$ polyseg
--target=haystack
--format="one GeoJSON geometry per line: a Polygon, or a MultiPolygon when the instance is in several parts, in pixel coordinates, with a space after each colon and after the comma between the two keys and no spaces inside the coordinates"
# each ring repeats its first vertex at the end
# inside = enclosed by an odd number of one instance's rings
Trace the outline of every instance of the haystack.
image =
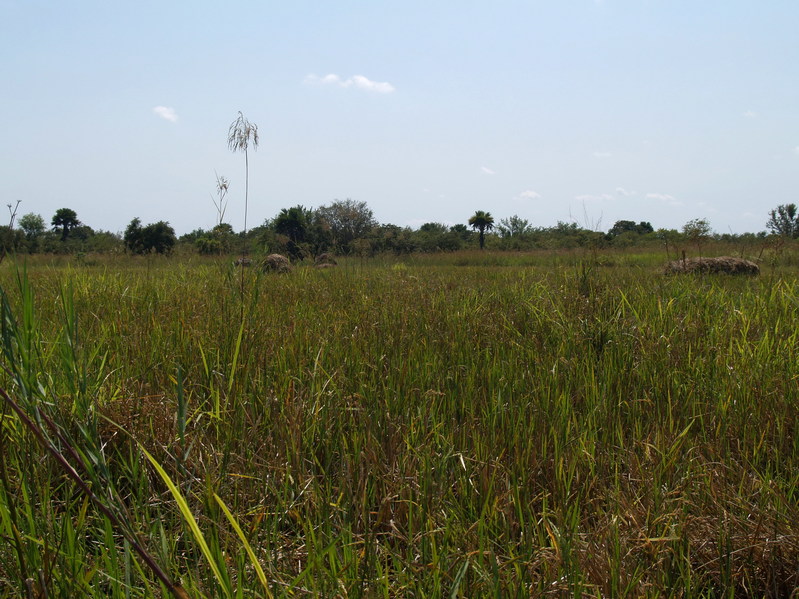
{"type": "Polygon", "coordinates": [[[314,262],[315,266],[319,268],[323,268],[331,266],[337,266],[337,262],[331,253],[322,253],[316,257],[314,262]]]}
{"type": "Polygon", "coordinates": [[[292,269],[289,259],[283,255],[277,254],[270,254],[265,259],[262,265],[262,270],[267,271],[281,273],[289,273],[292,269]]]}
{"type": "Polygon", "coordinates": [[[739,258],[726,256],[711,258],[693,258],[685,260],[678,260],[668,263],[665,268],[665,274],[672,274],[691,273],[702,274],[722,274],[755,276],[759,274],[759,266],[755,263],[751,261],[739,258]]]}

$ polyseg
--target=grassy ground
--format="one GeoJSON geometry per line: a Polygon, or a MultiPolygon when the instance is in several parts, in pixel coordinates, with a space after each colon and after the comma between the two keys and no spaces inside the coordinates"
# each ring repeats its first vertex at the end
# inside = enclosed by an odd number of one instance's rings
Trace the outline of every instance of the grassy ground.
{"type": "Polygon", "coordinates": [[[661,276],[662,256],[627,254],[464,254],[436,258],[352,260],[333,270],[301,268],[286,277],[236,270],[227,261],[91,260],[3,266],[3,387],[20,412],[5,404],[0,451],[0,596],[67,597],[253,596],[430,597],[630,596],[673,597],[788,596],[799,586],[799,436],[797,429],[799,284],[794,266],[769,265],[758,278],[661,276]]]}

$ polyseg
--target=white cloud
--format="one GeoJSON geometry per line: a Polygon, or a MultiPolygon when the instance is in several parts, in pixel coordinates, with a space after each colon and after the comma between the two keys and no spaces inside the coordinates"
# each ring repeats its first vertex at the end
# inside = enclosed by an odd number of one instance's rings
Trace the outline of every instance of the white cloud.
{"type": "Polygon", "coordinates": [[[325,84],[335,84],[343,86],[348,85],[344,83],[338,75],[334,74],[329,74],[319,80],[319,82],[325,84]]]}
{"type": "Polygon", "coordinates": [[[489,168],[481,165],[480,169],[482,173],[489,175],[494,175],[497,173],[496,172],[489,168]]]}
{"type": "Polygon", "coordinates": [[[314,74],[310,74],[305,77],[304,83],[314,85],[332,85],[344,88],[355,87],[367,91],[382,94],[388,94],[394,92],[396,88],[391,83],[373,81],[362,75],[355,75],[347,79],[342,79],[338,74],[330,74],[320,77],[314,74]]]}
{"type": "Polygon", "coordinates": [[[628,197],[636,194],[636,192],[631,190],[628,190],[622,187],[617,187],[615,191],[619,195],[626,197],[628,197]]]}
{"type": "Polygon", "coordinates": [[[532,190],[525,190],[519,194],[516,198],[518,200],[531,200],[540,199],[542,196],[538,193],[532,190]]]}
{"type": "Polygon", "coordinates": [[[333,84],[342,85],[342,82],[339,76],[334,74],[329,74],[323,77],[314,74],[310,74],[305,77],[304,82],[305,84],[314,85],[333,84]]]}
{"type": "Polygon", "coordinates": [[[604,159],[609,158],[613,155],[611,153],[602,151],[598,151],[593,153],[594,158],[604,159]]]}
{"type": "Polygon", "coordinates": [[[755,118],[758,116],[757,113],[751,110],[748,110],[742,114],[743,117],[748,118],[755,118]]]}
{"type": "Polygon", "coordinates": [[[657,200],[665,203],[670,206],[682,206],[683,202],[677,199],[672,196],[667,194],[657,193],[647,193],[645,196],[646,199],[657,200]]]}
{"type": "Polygon", "coordinates": [[[177,122],[178,117],[174,109],[170,107],[160,106],[155,106],[152,110],[156,115],[162,118],[171,122],[177,122]]]}
{"type": "Polygon", "coordinates": [[[378,82],[372,81],[365,77],[360,75],[354,75],[351,79],[356,87],[369,91],[384,94],[392,93],[395,89],[394,86],[387,82],[378,82]]]}
{"type": "Polygon", "coordinates": [[[575,196],[575,200],[582,202],[598,202],[611,200],[614,198],[609,194],[586,194],[582,195],[575,196]]]}
{"type": "Polygon", "coordinates": [[[799,146],[796,146],[793,150],[794,153],[798,155],[799,155],[799,146]]]}

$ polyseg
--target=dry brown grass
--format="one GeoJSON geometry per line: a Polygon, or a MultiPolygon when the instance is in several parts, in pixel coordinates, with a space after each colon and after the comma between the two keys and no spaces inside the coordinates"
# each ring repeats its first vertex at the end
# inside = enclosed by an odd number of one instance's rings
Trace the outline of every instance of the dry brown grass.
{"type": "Polygon", "coordinates": [[[668,263],[665,268],[665,274],[681,274],[686,273],[713,274],[748,275],[753,276],[758,275],[760,270],[758,265],[751,261],[739,258],[728,256],[705,258],[692,258],[685,260],[678,260],[668,263]]]}
{"type": "Polygon", "coordinates": [[[286,273],[291,272],[292,268],[291,264],[288,258],[279,254],[270,254],[265,259],[262,265],[263,270],[269,272],[286,273]]]}

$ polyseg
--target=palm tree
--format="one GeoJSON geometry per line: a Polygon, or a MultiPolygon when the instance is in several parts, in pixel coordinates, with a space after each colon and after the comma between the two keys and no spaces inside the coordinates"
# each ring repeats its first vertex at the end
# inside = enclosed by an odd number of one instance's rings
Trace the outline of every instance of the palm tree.
{"type": "Polygon", "coordinates": [[[82,224],[77,218],[76,212],[74,210],[67,208],[62,208],[57,210],[51,221],[54,230],[61,230],[61,240],[62,242],[66,240],[71,230],[74,229],[82,224]]]}
{"type": "Polygon", "coordinates": [[[484,235],[486,230],[492,230],[494,225],[493,226],[494,220],[490,213],[479,210],[467,221],[471,227],[479,231],[479,244],[481,251],[484,247],[484,235]]]}
{"type": "Polygon", "coordinates": [[[246,238],[247,226],[248,200],[248,148],[251,140],[254,148],[257,149],[259,141],[258,130],[257,125],[250,123],[239,110],[237,119],[229,126],[228,143],[229,149],[234,152],[242,150],[245,154],[245,203],[244,234],[246,238]]]}

